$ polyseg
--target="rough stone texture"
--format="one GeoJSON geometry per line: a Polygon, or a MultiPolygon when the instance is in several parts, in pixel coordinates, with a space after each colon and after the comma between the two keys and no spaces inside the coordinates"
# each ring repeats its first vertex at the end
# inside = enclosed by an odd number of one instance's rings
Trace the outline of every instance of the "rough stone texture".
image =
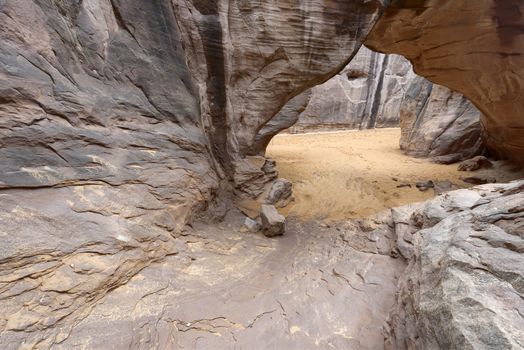
{"type": "Polygon", "coordinates": [[[459,164],[458,169],[460,171],[475,171],[480,169],[484,169],[493,167],[493,163],[490,160],[483,156],[477,156],[475,157],[464,161],[459,164]]]}
{"type": "Polygon", "coordinates": [[[262,227],[263,231],[266,236],[271,237],[282,235],[285,233],[285,228],[286,220],[284,216],[279,213],[274,205],[269,205],[265,204],[261,206],[261,212],[260,214],[262,222],[262,227]]]}
{"type": "Polygon", "coordinates": [[[408,86],[400,107],[400,121],[401,133],[400,148],[409,155],[416,157],[425,157],[441,163],[451,163],[472,157],[483,152],[485,147],[480,120],[480,112],[462,95],[452,91],[445,87],[434,84],[421,77],[415,77],[408,86]]]}
{"type": "Polygon", "coordinates": [[[396,306],[390,317],[387,328],[387,349],[519,349],[524,347],[524,301],[521,296],[524,291],[524,180],[509,184],[480,186],[471,190],[460,190],[444,194],[431,201],[394,209],[392,213],[395,226],[395,237],[399,251],[410,262],[400,281],[396,306]]]}
{"type": "Polygon", "coordinates": [[[408,58],[413,64],[416,73],[429,79],[434,82],[462,93],[482,111],[482,124],[487,136],[486,140],[490,148],[504,156],[511,157],[524,163],[524,97],[522,93],[524,81],[524,40],[522,40],[524,4],[521,0],[498,1],[494,0],[473,1],[467,0],[418,0],[414,1],[394,0],[373,30],[365,43],[368,47],[381,52],[400,54],[408,58]]]}

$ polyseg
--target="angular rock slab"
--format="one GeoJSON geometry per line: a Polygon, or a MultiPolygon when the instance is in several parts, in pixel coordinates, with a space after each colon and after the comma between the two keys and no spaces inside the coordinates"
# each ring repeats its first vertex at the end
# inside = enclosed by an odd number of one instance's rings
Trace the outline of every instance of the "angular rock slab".
{"type": "Polygon", "coordinates": [[[285,217],[278,212],[274,205],[270,205],[264,204],[261,208],[261,212],[260,214],[262,222],[262,227],[264,234],[268,237],[273,237],[283,235],[285,232],[285,227],[286,221],[285,217]]]}
{"type": "Polygon", "coordinates": [[[471,190],[462,190],[446,193],[427,203],[398,210],[394,217],[398,246],[410,262],[400,281],[397,302],[386,329],[388,333],[388,349],[514,349],[524,347],[524,301],[522,297],[524,290],[524,180],[509,184],[480,186],[471,190]]]}

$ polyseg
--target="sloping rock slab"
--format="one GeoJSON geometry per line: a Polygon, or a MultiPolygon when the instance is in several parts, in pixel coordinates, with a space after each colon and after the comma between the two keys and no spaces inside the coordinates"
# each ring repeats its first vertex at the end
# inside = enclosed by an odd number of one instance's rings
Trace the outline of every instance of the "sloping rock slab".
{"type": "Polygon", "coordinates": [[[401,240],[403,251],[410,259],[409,265],[400,282],[396,308],[392,313],[387,327],[388,337],[388,349],[519,349],[524,347],[524,224],[524,181],[503,185],[484,185],[471,190],[461,190],[447,193],[423,205],[413,206],[411,211],[405,210],[403,215],[397,215],[393,218],[402,229],[403,238],[410,230],[409,241],[401,240]]]}

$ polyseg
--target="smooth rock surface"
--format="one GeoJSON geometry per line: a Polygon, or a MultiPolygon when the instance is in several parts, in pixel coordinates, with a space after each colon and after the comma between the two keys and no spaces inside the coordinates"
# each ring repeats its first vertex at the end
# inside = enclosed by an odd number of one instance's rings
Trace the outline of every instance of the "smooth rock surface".
{"type": "Polygon", "coordinates": [[[436,83],[462,93],[482,112],[481,118],[488,146],[502,156],[510,157],[524,164],[524,96],[522,92],[524,84],[524,41],[522,37],[524,3],[519,0],[498,1],[494,0],[475,1],[465,0],[419,0],[413,1],[393,0],[387,10],[366,40],[366,45],[376,51],[403,55],[413,63],[415,72],[436,83]]]}
{"type": "Polygon", "coordinates": [[[363,129],[379,127],[398,127],[399,123],[400,107],[406,88],[415,77],[410,62],[401,56],[393,55],[385,55],[372,51],[362,46],[350,63],[337,75],[323,84],[311,89],[311,97],[306,109],[301,113],[296,125],[291,129],[291,132],[342,129],[363,129]]]}
{"type": "Polygon", "coordinates": [[[473,157],[483,152],[485,148],[482,129],[480,122],[480,112],[475,106],[459,93],[454,92],[445,87],[434,84],[421,77],[415,77],[410,83],[402,100],[399,114],[401,131],[400,147],[405,153],[411,156],[429,158],[436,162],[443,163],[452,163],[473,157]]]}

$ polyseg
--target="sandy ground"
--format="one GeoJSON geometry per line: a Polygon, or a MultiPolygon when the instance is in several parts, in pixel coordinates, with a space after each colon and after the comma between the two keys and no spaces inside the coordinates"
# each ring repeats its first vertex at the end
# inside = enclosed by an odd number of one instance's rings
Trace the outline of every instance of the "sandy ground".
{"type": "Polygon", "coordinates": [[[471,187],[459,178],[475,175],[495,177],[499,183],[524,177],[524,171],[506,162],[495,162],[495,166],[491,169],[468,172],[457,172],[457,164],[449,165],[435,164],[423,159],[412,158],[402,154],[399,148],[400,129],[378,129],[376,130],[332,132],[294,135],[282,134],[275,137],[267,149],[267,155],[275,160],[281,177],[293,181],[295,202],[283,209],[283,213],[305,219],[318,219],[337,220],[367,216],[389,208],[429,199],[435,195],[433,189],[422,193],[414,186],[416,182],[428,180],[439,181],[449,180],[460,187],[471,187]],[[407,187],[397,188],[401,184],[412,184],[411,188],[407,187]]]}

